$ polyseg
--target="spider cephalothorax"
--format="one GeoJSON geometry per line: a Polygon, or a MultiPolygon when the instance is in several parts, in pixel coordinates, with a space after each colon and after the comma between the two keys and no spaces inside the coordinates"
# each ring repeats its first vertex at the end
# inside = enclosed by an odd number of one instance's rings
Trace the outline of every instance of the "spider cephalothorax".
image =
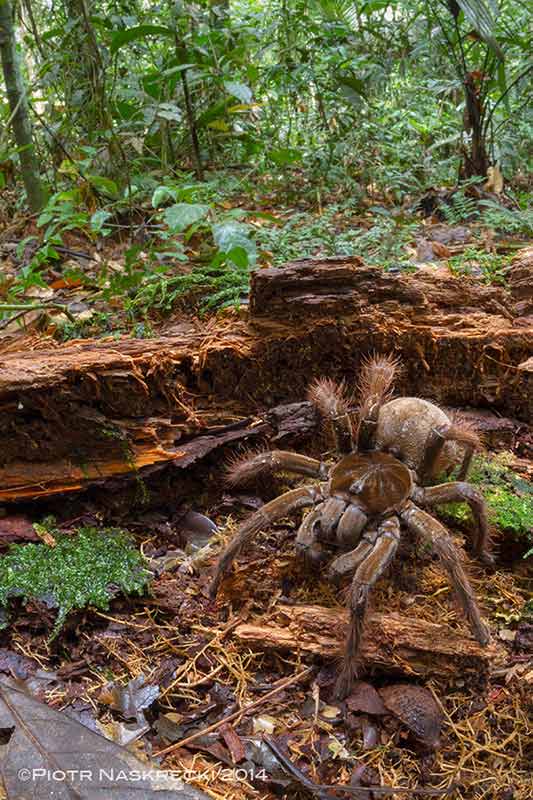
{"type": "Polygon", "coordinates": [[[473,451],[480,442],[472,429],[447,415],[435,405],[417,398],[389,399],[397,364],[391,357],[372,358],[363,368],[360,384],[360,400],[357,424],[354,431],[344,387],[327,380],[316,381],[308,395],[331,425],[339,459],[333,466],[300,454],[284,451],[265,451],[239,459],[230,469],[228,479],[232,485],[245,483],[265,473],[280,471],[313,477],[320,482],[291,490],[268,503],[244,521],[219,560],[211,588],[213,597],[236,556],[254,535],[298,508],[313,507],[304,517],[296,537],[297,549],[309,564],[320,565],[327,557],[326,543],[337,545],[344,551],[330,562],[328,572],[331,578],[353,575],[349,596],[350,623],[342,667],[337,684],[337,695],[343,696],[348,693],[359,666],[361,637],[370,589],[390,564],[398,548],[402,527],[428,541],[446,569],[459,602],[478,641],[485,645],[489,639],[489,631],[480,614],[475,597],[452,539],[441,523],[423,509],[450,502],[465,502],[470,505],[476,524],[474,552],[483,561],[490,562],[486,506],[482,494],[463,480],[428,486],[442,470],[449,471],[460,463],[460,478],[466,477],[473,451]]]}

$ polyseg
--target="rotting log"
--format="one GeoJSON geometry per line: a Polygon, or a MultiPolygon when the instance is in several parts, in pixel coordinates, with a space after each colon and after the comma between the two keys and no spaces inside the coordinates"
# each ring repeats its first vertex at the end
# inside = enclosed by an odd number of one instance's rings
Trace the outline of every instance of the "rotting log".
{"type": "Polygon", "coordinates": [[[488,408],[528,423],[533,417],[533,322],[522,316],[515,297],[501,287],[484,286],[472,279],[424,269],[412,274],[395,274],[364,266],[357,257],[294,262],[281,269],[258,270],[252,277],[250,309],[246,317],[226,316],[206,323],[196,320],[183,322],[154,339],[80,340],[46,349],[0,352],[0,501],[45,497],[123,478],[137,479],[164,467],[176,475],[176,501],[185,470],[217,448],[232,442],[293,441],[313,428],[309,408],[304,426],[292,420],[286,404],[302,402],[311,379],[323,375],[355,383],[362,360],[371,352],[392,352],[402,357],[404,365],[396,390],[424,396],[448,405],[488,408]]]}
{"type": "MultiPolygon", "coordinates": [[[[362,645],[362,653],[365,669],[399,673],[412,676],[437,677],[450,681],[461,679],[468,683],[479,685],[486,681],[490,666],[499,655],[498,645],[483,646],[446,625],[433,623],[391,612],[386,614],[374,612],[368,615],[362,645]]],[[[263,650],[289,651],[294,654],[308,653],[331,659],[339,658],[347,630],[348,614],[346,610],[310,605],[287,605],[279,604],[269,616],[251,624],[240,624],[232,634],[244,644],[263,650]]]]}

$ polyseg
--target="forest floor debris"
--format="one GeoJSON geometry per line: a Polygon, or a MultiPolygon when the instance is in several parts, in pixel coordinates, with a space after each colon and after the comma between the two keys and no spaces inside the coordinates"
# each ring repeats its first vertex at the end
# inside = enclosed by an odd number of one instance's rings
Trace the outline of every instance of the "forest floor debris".
{"type": "MultiPolygon", "coordinates": [[[[246,647],[232,634],[239,624],[256,621],[287,596],[293,604],[312,602],[339,609],[344,601],[324,580],[303,576],[293,553],[293,528],[278,524],[242,559],[222,601],[216,605],[207,598],[211,561],[194,571],[180,572],[179,563],[155,577],[150,595],[138,598],[115,597],[108,611],[73,614],[53,643],[49,641],[50,628],[27,607],[2,635],[1,668],[27,680],[46,669],[49,679],[41,683],[38,695],[56,709],[86,711],[119,736],[134,711],[122,715],[115,700],[129,687],[147,686],[151,696],[141,698],[140,710],[151,727],[130,745],[145,758],[162,756],[162,768],[187,770],[195,785],[217,800],[267,799],[282,790],[316,797],[287,771],[288,761],[312,784],[331,787],[340,784],[362,789],[371,785],[437,790],[459,800],[529,800],[532,756],[530,723],[533,665],[526,601],[531,591],[531,576],[507,563],[489,574],[471,563],[472,582],[496,637],[505,653],[483,691],[468,688],[460,678],[449,683],[432,680],[425,683],[440,710],[442,720],[439,747],[421,746],[395,714],[375,714],[354,695],[341,705],[330,697],[337,667],[335,661],[314,662],[312,658],[246,647]],[[281,764],[261,739],[265,735],[284,756],[281,764]],[[501,632],[511,629],[513,637],[501,637],[501,632]]],[[[467,631],[454,608],[446,578],[430,558],[400,558],[397,571],[379,582],[374,599],[374,609],[446,622],[467,631]]],[[[163,548],[160,532],[154,539],[145,528],[137,534],[146,555],[163,548]]],[[[364,678],[378,694],[399,680],[377,673],[364,678]]],[[[215,507],[212,515],[222,526],[216,538],[231,536],[232,521],[218,516],[215,507]]],[[[331,797],[350,796],[328,788],[331,797]]]]}

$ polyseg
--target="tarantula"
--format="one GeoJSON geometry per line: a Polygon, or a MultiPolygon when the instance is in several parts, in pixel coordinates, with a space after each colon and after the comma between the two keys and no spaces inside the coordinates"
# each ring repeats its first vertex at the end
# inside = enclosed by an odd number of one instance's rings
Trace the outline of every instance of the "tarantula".
{"type": "Polygon", "coordinates": [[[215,596],[234,559],[248,542],[263,529],[297,509],[313,507],[304,517],[296,536],[296,547],[309,565],[320,565],[325,557],[323,542],[335,543],[345,551],[330,562],[329,576],[336,579],[353,573],[348,603],[350,620],[343,660],[336,687],[337,697],[346,696],[358,671],[361,640],[370,590],[391,563],[397,551],[402,527],[428,541],[446,569],[458,600],[477,640],[484,645],[489,641],[489,630],[482,618],[472,589],[452,540],[444,526],[424,509],[450,502],[469,503],[476,525],[473,544],[474,554],[485,563],[493,562],[488,549],[488,527],[486,506],[482,495],[463,479],[467,476],[473,452],[480,443],[477,434],[464,422],[452,419],[433,403],[417,398],[391,398],[391,389],[399,363],[390,357],[373,357],[363,367],[359,385],[359,408],[356,425],[352,425],[349,400],[344,386],[325,379],[317,380],[309,389],[309,397],[331,426],[339,460],[331,467],[324,462],[297,453],[277,450],[260,452],[238,459],[229,469],[228,481],[233,485],[246,483],[264,474],[279,471],[315,478],[318,482],[288,491],[265,505],[242,523],[237,533],[220,557],[211,586],[211,596],[215,596]],[[460,463],[459,481],[430,485],[438,474],[450,471],[460,463]]]}

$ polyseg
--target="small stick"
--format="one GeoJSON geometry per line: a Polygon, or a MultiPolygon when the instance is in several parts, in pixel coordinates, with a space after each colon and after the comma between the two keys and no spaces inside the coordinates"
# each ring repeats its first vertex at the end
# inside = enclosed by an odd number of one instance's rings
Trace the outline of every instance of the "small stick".
{"type": "Polygon", "coordinates": [[[0,313],[17,311],[18,313],[11,317],[5,319],[0,322],[0,329],[5,327],[10,323],[21,317],[30,311],[47,309],[60,310],[65,314],[71,323],[76,323],[76,318],[68,309],[65,305],[57,303],[40,303],[38,304],[0,304],[0,313]]]}
{"type": "Polygon", "coordinates": [[[216,730],[226,723],[232,722],[242,716],[251,712],[268,700],[284,689],[298,681],[312,672],[314,668],[308,667],[287,679],[282,681],[264,696],[202,730],[155,753],[154,756],[159,756],[166,755],[178,749],[203,736],[216,730]]]}

